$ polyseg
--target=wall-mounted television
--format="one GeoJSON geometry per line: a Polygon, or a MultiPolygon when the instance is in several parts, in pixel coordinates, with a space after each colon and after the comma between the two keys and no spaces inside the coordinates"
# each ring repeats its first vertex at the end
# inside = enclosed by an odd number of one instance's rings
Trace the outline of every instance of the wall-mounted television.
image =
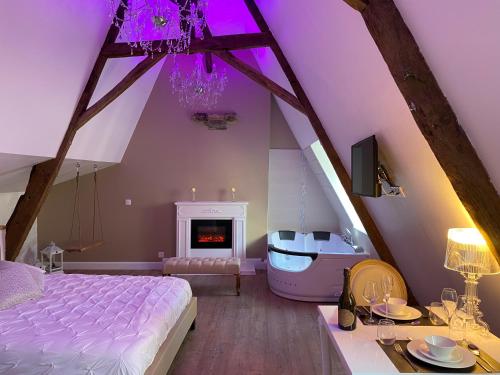
{"type": "Polygon", "coordinates": [[[351,146],[351,167],[352,189],[353,194],[362,196],[377,197],[381,196],[381,188],[378,176],[378,168],[379,164],[378,159],[378,145],[374,134],[373,135],[351,146]]]}

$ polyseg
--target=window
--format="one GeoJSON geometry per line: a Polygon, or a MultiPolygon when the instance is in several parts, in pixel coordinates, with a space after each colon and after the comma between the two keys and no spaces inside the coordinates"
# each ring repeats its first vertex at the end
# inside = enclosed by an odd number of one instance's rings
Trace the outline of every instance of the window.
{"type": "Polygon", "coordinates": [[[319,140],[311,144],[311,148],[322,169],[340,201],[354,228],[366,234],[366,231],[350,200],[337,175],[324,149],[319,140]]]}

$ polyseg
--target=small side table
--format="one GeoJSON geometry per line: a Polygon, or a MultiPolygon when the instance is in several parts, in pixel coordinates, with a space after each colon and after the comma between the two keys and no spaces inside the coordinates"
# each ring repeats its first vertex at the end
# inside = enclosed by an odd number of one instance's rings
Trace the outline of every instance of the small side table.
{"type": "Polygon", "coordinates": [[[56,246],[54,242],[51,242],[48,246],[41,251],[41,258],[42,268],[48,273],[63,272],[64,265],[63,264],[63,256],[64,250],[56,246]],[[61,257],[60,258],[60,264],[58,267],[54,267],[57,256],[61,257]],[[46,266],[45,261],[49,261],[46,266]]]}

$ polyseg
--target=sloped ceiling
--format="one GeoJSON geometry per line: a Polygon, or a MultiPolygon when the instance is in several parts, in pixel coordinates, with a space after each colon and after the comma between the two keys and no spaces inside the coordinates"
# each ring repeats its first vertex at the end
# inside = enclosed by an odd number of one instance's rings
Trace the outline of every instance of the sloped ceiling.
{"type": "MultiPolygon", "coordinates": [[[[165,60],[155,66],[136,82],[111,104],[82,128],[78,132],[67,156],[68,158],[80,160],[90,160],[116,163],[121,161],[135,128],[165,60]]],[[[145,57],[128,57],[130,58],[114,59],[108,60],[90,104],[91,105],[110,90],[136,65],[145,57]]]]}
{"type": "MultiPolygon", "coordinates": [[[[21,0],[4,4],[0,13],[0,43],[5,57],[0,62],[0,153],[13,155],[13,162],[5,162],[7,155],[2,159],[3,165],[0,169],[0,180],[4,190],[25,186],[31,165],[55,155],[106,35],[110,22],[105,1],[68,1],[55,3],[49,0],[21,0]],[[14,163],[21,158],[33,161],[22,170],[14,163]]],[[[79,131],[68,153],[70,159],[102,162],[101,166],[120,162],[161,68],[161,62],[147,73],[120,97],[79,131]]],[[[95,102],[120,80],[139,62],[141,58],[111,59],[106,65],[91,102],[95,102]]]]}
{"type": "MultiPolygon", "coordinates": [[[[425,303],[439,299],[441,288],[451,286],[463,291],[463,282],[458,274],[443,268],[447,228],[473,225],[445,175],[417,127],[381,56],[365,26],[360,15],[342,1],[321,0],[316,2],[314,7],[306,6],[302,2],[258,1],[259,7],[313,104],[346,168],[350,167],[350,145],[372,134],[376,134],[380,146],[382,160],[392,173],[395,181],[406,188],[407,198],[364,198],[365,202],[418,299],[425,303]]],[[[500,22],[500,3],[494,0],[478,2],[463,0],[444,0],[439,2],[426,0],[417,2],[401,1],[396,2],[442,87],[490,174],[499,190],[500,150],[496,144],[500,138],[500,108],[498,104],[500,81],[500,22]]],[[[500,326],[496,305],[500,294],[498,277],[494,276],[481,279],[482,306],[494,328],[499,332],[500,326]]],[[[287,108],[284,113],[302,148],[314,136],[302,127],[308,127],[294,109],[287,108]]],[[[276,80],[282,82],[283,77],[269,53],[258,50],[256,57],[261,69],[276,80]]]]}

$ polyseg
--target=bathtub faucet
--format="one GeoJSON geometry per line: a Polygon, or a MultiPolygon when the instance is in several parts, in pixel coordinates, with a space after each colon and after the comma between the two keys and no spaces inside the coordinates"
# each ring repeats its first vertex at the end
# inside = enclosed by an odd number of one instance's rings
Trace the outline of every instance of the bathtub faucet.
{"type": "Polygon", "coordinates": [[[352,246],[354,245],[353,237],[352,236],[351,231],[347,228],[346,227],[344,233],[342,236],[343,241],[352,246]]]}

